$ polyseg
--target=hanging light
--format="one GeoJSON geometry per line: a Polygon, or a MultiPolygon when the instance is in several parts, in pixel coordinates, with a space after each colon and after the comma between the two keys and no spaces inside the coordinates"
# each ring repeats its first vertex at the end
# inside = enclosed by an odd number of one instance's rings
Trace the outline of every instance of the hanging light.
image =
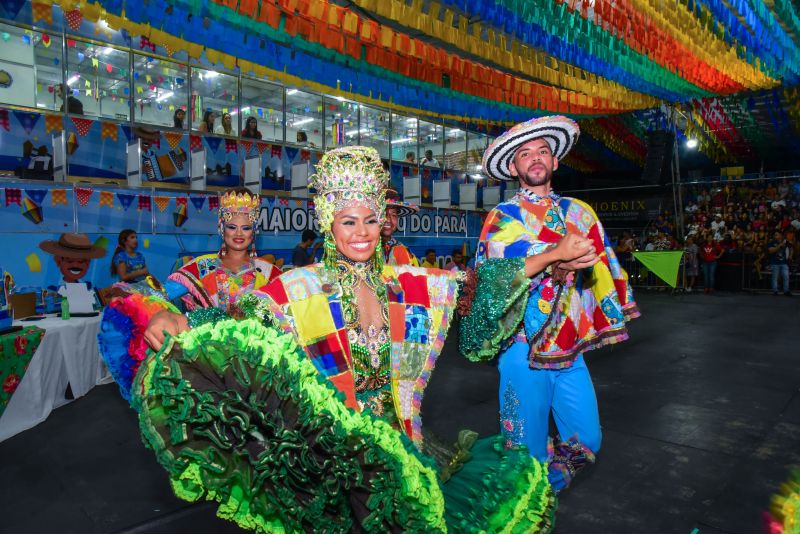
{"type": "Polygon", "coordinates": [[[698,141],[696,140],[698,139],[690,138],[686,141],[686,147],[690,149],[695,149],[698,145],[698,141]]]}

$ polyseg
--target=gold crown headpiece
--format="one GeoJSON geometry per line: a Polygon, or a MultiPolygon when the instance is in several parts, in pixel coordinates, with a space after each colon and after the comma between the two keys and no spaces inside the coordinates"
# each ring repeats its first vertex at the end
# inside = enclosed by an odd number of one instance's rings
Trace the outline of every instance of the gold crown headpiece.
{"type": "Polygon", "coordinates": [[[228,222],[237,214],[246,214],[253,225],[257,221],[259,214],[261,200],[259,195],[253,194],[247,192],[227,191],[219,197],[219,208],[218,215],[221,222],[228,222]]]}
{"type": "Polygon", "coordinates": [[[314,204],[320,228],[323,232],[330,232],[331,226],[335,213],[349,207],[364,206],[374,211],[377,217],[382,221],[385,209],[385,191],[390,177],[384,168],[378,153],[374,148],[358,146],[350,146],[327,151],[316,166],[316,173],[309,178],[309,186],[316,189],[314,204]]]}

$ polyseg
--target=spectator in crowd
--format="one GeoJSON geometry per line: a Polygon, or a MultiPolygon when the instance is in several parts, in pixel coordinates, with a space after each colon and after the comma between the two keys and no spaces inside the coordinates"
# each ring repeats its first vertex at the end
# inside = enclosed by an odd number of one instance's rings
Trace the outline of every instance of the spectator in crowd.
{"type": "Polygon", "coordinates": [[[776,230],[773,235],[773,239],[768,243],[767,248],[771,268],[772,280],[771,286],[774,295],[778,295],[778,279],[781,278],[783,283],[783,294],[787,296],[792,296],[789,287],[789,258],[791,257],[792,247],[782,232],[776,230]]]}
{"type": "MultiPolygon", "coordinates": [[[[55,88],[55,94],[63,101],[66,94],[66,105],[68,113],[82,115],[84,114],[83,105],[81,101],[72,94],[72,90],[66,84],[58,84],[55,88]]],[[[64,104],[63,102],[59,109],[60,111],[64,112],[64,104]]]]}
{"type": "Polygon", "coordinates": [[[247,118],[245,123],[245,127],[242,131],[241,136],[242,138],[255,139],[262,140],[262,135],[258,128],[258,122],[256,117],[251,116],[247,118]]]}
{"type": "Polygon", "coordinates": [[[457,270],[462,271],[466,270],[466,266],[464,262],[463,252],[459,249],[453,249],[451,257],[451,261],[447,263],[444,267],[445,270],[451,270],[449,271],[457,270]]]}
{"type": "Polygon", "coordinates": [[[625,230],[616,247],[617,258],[624,264],[630,261],[635,248],[635,242],[631,234],[632,232],[625,230]]]}
{"type": "Polygon", "coordinates": [[[173,115],[173,128],[184,129],[185,110],[181,108],[177,108],[173,115]]]}
{"type": "Polygon", "coordinates": [[[721,213],[716,213],[714,216],[714,220],[711,224],[711,229],[713,233],[713,239],[716,241],[721,241],[724,233],[726,224],[721,213]]]}
{"type": "Polygon", "coordinates": [[[232,124],[232,115],[229,113],[224,113],[222,116],[221,124],[215,128],[214,133],[218,134],[227,135],[235,135],[235,131],[232,124]]]}
{"type": "Polygon", "coordinates": [[[422,162],[423,166],[435,167],[439,167],[440,165],[437,159],[434,158],[432,150],[429,149],[425,151],[425,157],[422,162]]]}
{"type": "Polygon", "coordinates": [[[434,249],[429,249],[425,251],[425,256],[421,266],[428,268],[438,268],[436,253],[434,249]]]}
{"type": "Polygon", "coordinates": [[[214,112],[210,110],[204,111],[202,122],[199,124],[198,129],[200,132],[213,133],[214,131],[214,123],[216,116],[214,112]]]}
{"type": "Polygon", "coordinates": [[[405,158],[405,162],[414,164],[415,162],[415,155],[413,151],[410,151],[406,153],[405,158]]]}
{"type": "Polygon", "coordinates": [[[684,250],[684,270],[686,278],[686,282],[685,291],[691,293],[694,289],[694,287],[699,268],[698,255],[699,248],[694,241],[694,236],[690,235],[686,239],[684,250]]]}
{"type": "Polygon", "coordinates": [[[131,229],[125,229],[118,234],[118,244],[112,257],[111,266],[111,274],[118,277],[121,282],[138,282],[142,280],[150,274],[143,255],[137,251],[138,243],[138,237],[136,231],[131,229]]]}
{"type": "Polygon", "coordinates": [[[717,262],[723,253],[722,248],[712,238],[712,234],[706,234],[705,242],[700,249],[700,255],[703,262],[704,282],[704,293],[708,294],[713,293],[715,284],[715,278],[717,262]]]}
{"type": "Polygon", "coordinates": [[[292,263],[294,267],[303,267],[315,263],[315,258],[317,251],[321,245],[322,241],[316,241],[318,236],[314,230],[306,229],[302,234],[300,243],[294,249],[292,257],[292,263]],[[309,252],[309,248],[311,248],[310,254],[309,252]]]}

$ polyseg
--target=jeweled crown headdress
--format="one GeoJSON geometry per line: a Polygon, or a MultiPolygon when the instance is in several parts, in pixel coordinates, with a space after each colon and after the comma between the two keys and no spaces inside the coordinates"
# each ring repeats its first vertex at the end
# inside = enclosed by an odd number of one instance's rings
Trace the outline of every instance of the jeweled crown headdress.
{"type": "Polygon", "coordinates": [[[378,153],[374,148],[358,146],[348,146],[327,151],[316,166],[316,173],[309,178],[309,186],[317,190],[314,203],[317,218],[322,232],[329,233],[335,213],[343,209],[354,206],[364,206],[374,211],[377,217],[382,221],[385,209],[385,191],[390,177],[384,168],[378,153]]]}
{"type": "Polygon", "coordinates": [[[221,195],[219,199],[219,206],[218,215],[221,222],[228,222],[237,214],[242,214],[247,215],[251,223],[255,224],[259,216],[260,202],[260,196],[247,192],[232,190],[221,195]]]}

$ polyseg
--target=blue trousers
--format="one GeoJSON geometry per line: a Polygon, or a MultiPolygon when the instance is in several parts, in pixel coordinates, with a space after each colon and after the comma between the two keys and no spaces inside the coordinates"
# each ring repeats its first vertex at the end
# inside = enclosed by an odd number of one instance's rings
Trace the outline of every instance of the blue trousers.
{"type": "MultiPolygon", "coordinates": [[[[515,444],[524,444],[529,448],[531,455],[543,462],[548,461],[549,417],[551,411],[562,440],[576,438],[581,446],[596,454],[600,448],[602,437],[597,402],[593,385],[582,355],[579,355],[570,368],[550,370],[530,368],[528,362],[528,344],[519,342],[511,345],[499,358],[500,386],[501,429],[508,440],[515,444]]],[[[549,473],[552,486],[557,490],[566,486],[569,480],[564,480],[560,473],[551,469],[549,473]]]]}
{"type": "Polygon", "coordinates": [[[789,292],[789,271],[788,264],[774,265],[771,266],[771,276],[772,274],[771,284],[773,292],[778,292],[778,277],[782,278],[782,290],[785,294],[789,292]]]}
{"type": "Polygon", "coordinates": [[[715,275],[717,264],[716,260],[712,262],[707,262],[703,263],[704,284],[704,288],[709,289],[714,289],[715,283],[715,275]]]}

